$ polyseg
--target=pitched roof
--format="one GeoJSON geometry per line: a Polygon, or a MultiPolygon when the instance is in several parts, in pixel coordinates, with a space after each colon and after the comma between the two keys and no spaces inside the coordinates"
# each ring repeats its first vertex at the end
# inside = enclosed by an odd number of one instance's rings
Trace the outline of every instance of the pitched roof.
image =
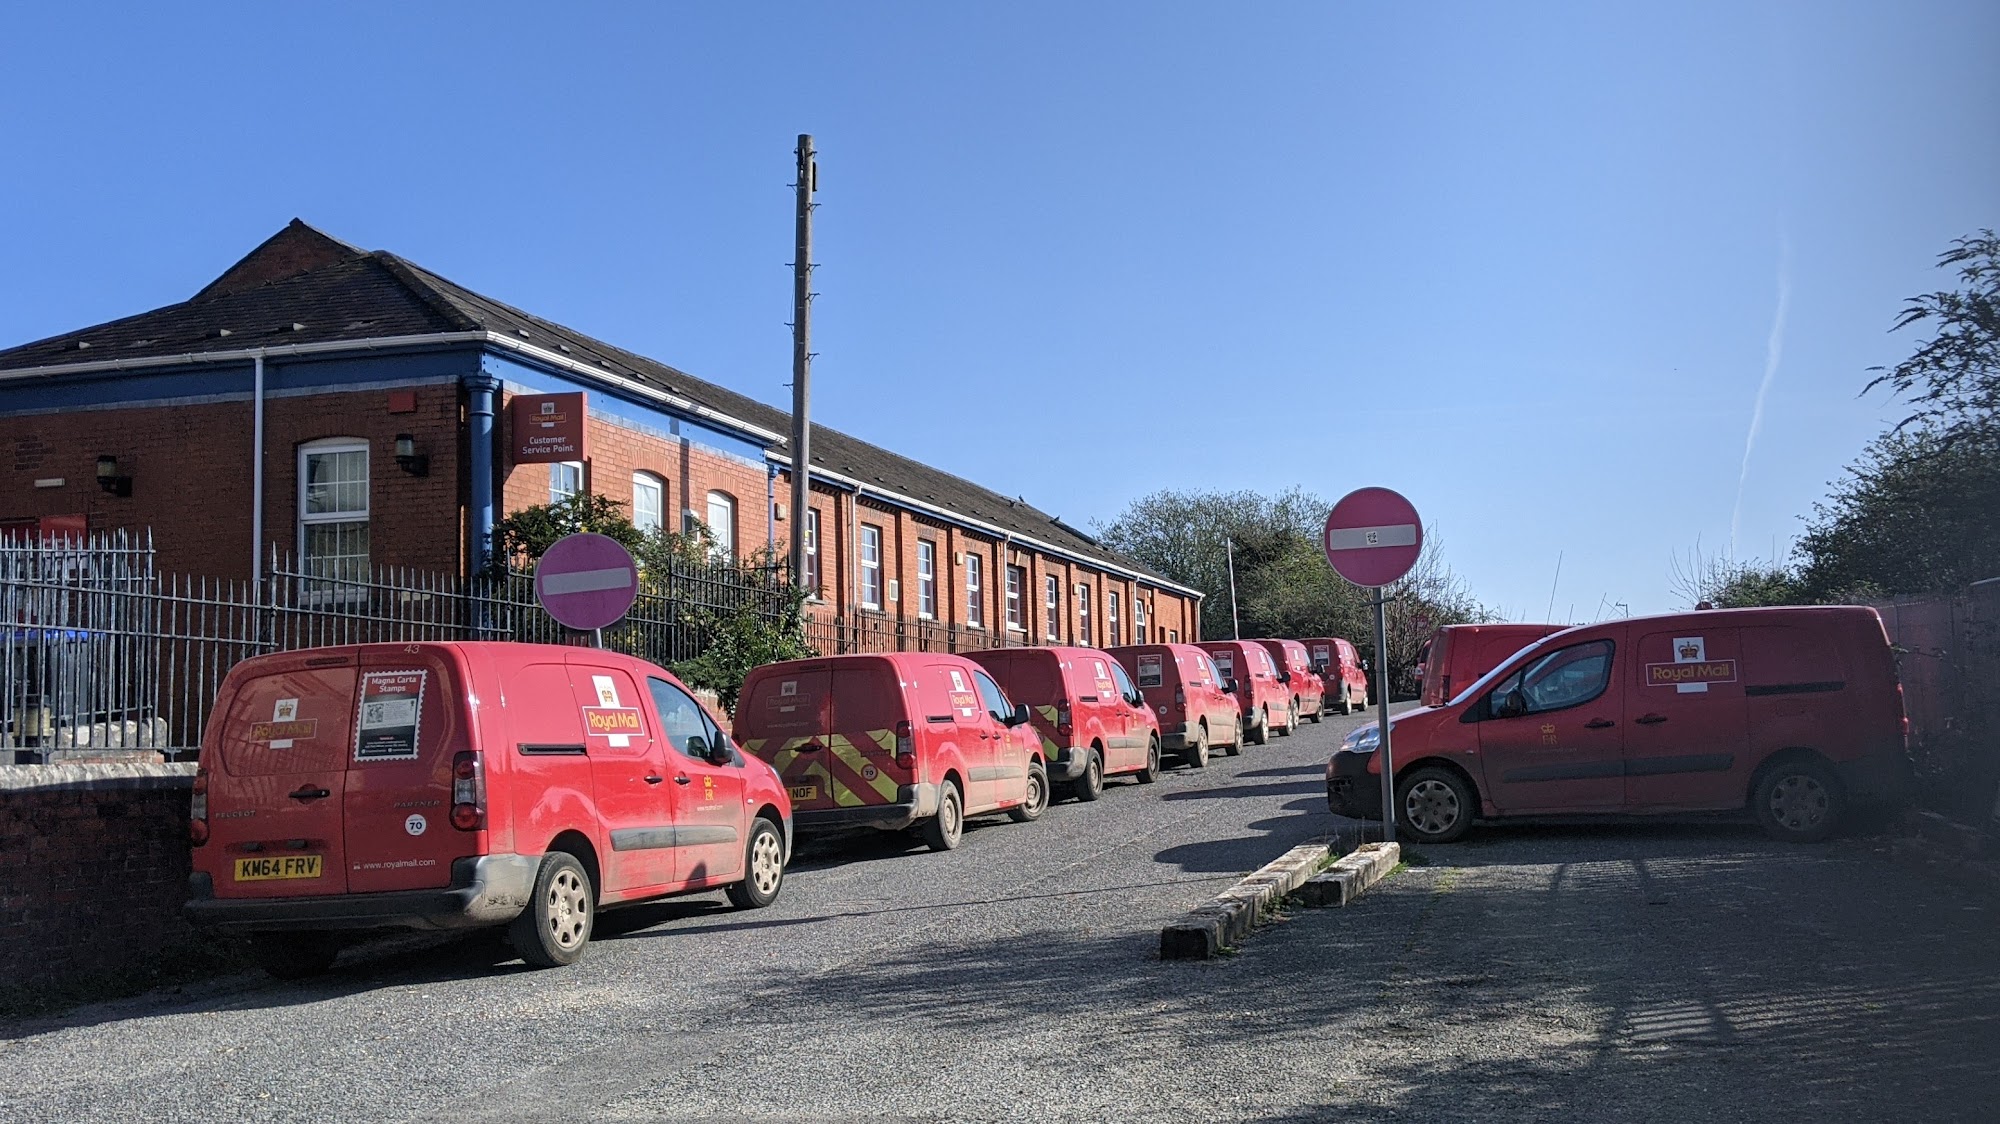
{"type": "MultiPolygon", "coordinates": [[[[475,331],[505,334],[600,370],[640,382],[780,435],[789,433],[791,413],[465,288],[386,251],[359,251],[295,219],[188,301],[0,351],[0,371],[108,360],[163,359],[251,348],[475,331]]],[[[812,466],[878,488],[1170,584],[1179,585],[1029,504],[828,427],[814,424],[812,466]]],[[[789,441],[780,437],[772,451],[789,460],[789,441]]]]}

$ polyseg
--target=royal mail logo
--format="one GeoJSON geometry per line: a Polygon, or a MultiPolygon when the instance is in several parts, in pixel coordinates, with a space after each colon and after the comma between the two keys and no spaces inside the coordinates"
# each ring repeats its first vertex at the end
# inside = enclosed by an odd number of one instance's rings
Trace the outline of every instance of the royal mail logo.
{"type": "Polygon", "coordinates": [[[645,731],[640,711],[634,708],[583,708],[587,733],[598,736],[643,735],[645,731]]]}
{"type": "Polygon", "coordinates": [[[1681,661],[1695,661],[1700,659],[1702,654],[1702,645],[1692,640],[1682,640],[1677,653],[1681,661]]]}
{"type": "Polygon", "coordinates": [[[1737,662],[1731,659],[1696,662],[1654,663],[1647,665],[1647,683],[1653,686],[1673,686],[1735,682],[1737,678],[1737,662]]]}
{"type": "Polygon", "coordinates": [[[268,742],[286,740],[308,740],[316,737],[317,719],[253,723],[250,738],[251,742],[268,742]]]}

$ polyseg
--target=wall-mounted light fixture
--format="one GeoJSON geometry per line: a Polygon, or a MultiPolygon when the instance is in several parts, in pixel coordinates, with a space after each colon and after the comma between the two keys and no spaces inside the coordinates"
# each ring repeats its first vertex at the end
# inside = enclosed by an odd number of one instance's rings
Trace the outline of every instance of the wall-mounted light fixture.
{"type": "Polygon", "coordinates": [[[428,455],[416,453],[413,435],[406,433],[398,433],[395,439],[395,459],[399,467],[408,474],[421,477],[428,476],[428,455]]]}
{"type": "Polygon", "coordinates": [[[120,474],[117,457],[110,455],[100,455],[96,462],[96,477],[101,489],[105,492],[118,497],[128,497],[132,495],[132,477],[128,474],[120,474]]]}

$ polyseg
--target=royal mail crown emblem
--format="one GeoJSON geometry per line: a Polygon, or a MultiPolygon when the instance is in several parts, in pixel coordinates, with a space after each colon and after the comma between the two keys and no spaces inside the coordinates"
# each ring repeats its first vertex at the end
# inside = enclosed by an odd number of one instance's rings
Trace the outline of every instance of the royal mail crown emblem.
{"type": "Polygon", "coordinates": [[[1682,658],[1691,660],[1697,658],[1700,654],[1700,650],[1698,646],[1691,642],[1683,642],[1679,648],[1679,654],[1682,658]]]}

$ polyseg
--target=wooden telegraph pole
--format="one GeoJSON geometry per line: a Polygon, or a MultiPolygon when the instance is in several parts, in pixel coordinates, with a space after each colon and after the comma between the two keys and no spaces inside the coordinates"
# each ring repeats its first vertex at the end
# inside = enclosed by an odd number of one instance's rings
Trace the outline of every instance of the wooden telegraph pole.
{"type": "Polygon", "coordinates": [[[811,353],[809,349],[811,293],[810,289],[813,195],[816,189],[816,163],[812,135],[800,134],[796,150],[796,206],[792,377],[793,409],[790,449],[792,461],[790,565],[793,583],[803,586],[806,580],[806,534],[809,505],[810,442],[809,387],[811,353]]]}

